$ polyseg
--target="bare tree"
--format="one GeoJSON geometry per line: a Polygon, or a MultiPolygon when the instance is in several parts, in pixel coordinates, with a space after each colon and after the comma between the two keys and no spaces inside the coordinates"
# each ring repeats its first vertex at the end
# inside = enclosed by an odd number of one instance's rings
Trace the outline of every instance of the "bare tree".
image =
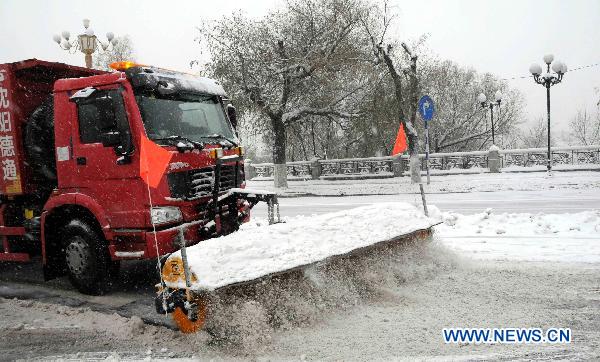
{"type": "MultiPolygon", "coordinates": [[[[419,58],[419,68],[417,74],[419,81],[420,94],[430,94],[436,103],[436,113],[434,121],[430,122],[430,133],[431,145],[433,152],[449,152],[485,149],[491,145],[491,125],[489,108],[481,108],[476,96],[483,91],[490,97],[499,89],[503,94],[502,106],[494,108],[494,125],[497,145],[504,148],[512,145],[522,119],[523,109],[522,94],[490,74],[481,74],[472,69],[463,67],[451,61],[438,59],[432,52],[425,49],[426,43],[420,38],[411,48],[422,54],[419,58]]],[[[360,116],[334,123],[330,126],[337,130],[328,140],[334,140],[324,144],[324,149],[312,147],[316,153],[334,158],[353,157],[365,157],[390,154],[399,125],[395,88],[386,66],[382,61],[377,67],[361,69],[370,80],[371,84],[367,96],[358,104],[360,116]]],[[[301,127],[294,132],[304,136],[290,138],[290,142],[300,142],[300,137],[307,142],[314,138],[314,129],[318,129],[317,133],[330,136],[329,124],[317,125],[310,127],[301,127]]],[[[423,130],[423,124],[418,117],[413,125],[420,135],[423,130]]],[[[371,41],[367,40],[367,51],[372,48],[371,41]]],[[[420,142],[419,151],[424,152],[424,143],[420,142]]],[[[402,62],[411,62],[403,57],[402,62]]],[[[295,149],[302,149],[299,144],[295,149]]],[[[373,61],[370,54],[369,62],[373,61]]],[[[403,82],[408,78],[404,75],[403,82]]]]}
{"type": "Polygon", "coordinates": [[[94,68],[106,70],[110,70],[109,65],[114,62],[125,61],[135,61],[135,55],[133,43],[128,35],[124,35],[116,38],[116,45],[113,45],[111,49],[99,54],[95,55],[93,63],[94,68]]]}
{"type": "Polygon", "coordinates": [[[397,121],[404,127],[407,137],[411,169],[413,176],[413,180],[419,179],[420,165],[418,154],[418,135],[414,124],[416,117],[419,92],[419,78],[417,72],[417,55],[413,53],[407,44],[403,42],[400,44],[403,51],[402,58],[409,65],[405,68],[399,67],[393,52],[397,48],[395,44],[386,42],[389,28],[393,21],[394,17],[386,0],[382,9],[374,7],[361,18],[364,29],[367,34],[371,44],[374,57],[374,61],[376,65],[383,63],[393,83],[395,97],[397,121]]]}
{"type": "Polygon", "coordinates": [[[436,115],[435,121],[431,123],[430,135],[433,151],[438,152],[446,152],[482,149],[491,145],[491,131],[490,112],[489,108],[482,108],[477,100],[477,95],[482,92],[491,97],[498,89],[504,94],[500,107],[494,107],[494,129],[497,136],[507,136],[516,131],[516,127],[520,120],[523,106],[521,94],[515,89],[510,88],[491,74],[480,75],[473,69],[462,67],[451,61],[432,60],[426,65],[422,75],[422,88],[424,92],[432,96],[436,103],[436,115]]]}
{"type": "Polygon", "coordinates": [[[520,146],[524,148],[536,148],[547,147],[547,131],[546,118],[540,115],[535,121],[529,128],[523,129],[520,138],[520,146]]]}
{"type": "Polygon", "coordinates": [[[595,115],[589,114],[587,110],[583,109],[584,110],[578,110],[575,116],[570,120],[569,127],[569,138],[571,143],[575,143],[577,145],[592,145],[600,142],[600,112],[597,111],[595,115]]]}
{"type": "Polygon", "coordinates": [[[356,67],[359,43],[356,39],[360,24],[359,19],[361,4],[359,0],[291,0],[283,10],[270,13],[260,20],[251,20],[238,13],[215,22],[206,24],[200,28],[200,38],[204,40],[211,55],[211,62],[207,67],[211,75],[221,80],[238,104],[256,110],[268,119],[272,137],[273,159],[275,166],[274,179],[276,187],[287,187],[286,157],[287,132],[311,117],[351,118],[357,115],[353,110],[354,101],[368,84],[358,77],[351,82],[341,82],[342,75],[351,73],[356,67]]]}

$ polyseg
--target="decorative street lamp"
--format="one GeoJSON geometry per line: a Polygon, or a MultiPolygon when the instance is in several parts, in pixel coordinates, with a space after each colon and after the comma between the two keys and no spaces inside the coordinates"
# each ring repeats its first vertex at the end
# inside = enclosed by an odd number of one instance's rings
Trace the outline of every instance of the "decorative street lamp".
{"type": "Polygon", "coordinates": [[[564,75],[567,71],[567,66],[562,62],[556,60],[553,64],[554,58],[553,54],[548,54],[543,57],[544,62],[547,66],[547,71],[542,74],[542,67],[538,64],[532,64],[529,69],[530,72],[533,76],[536,83],[545,87],[547,96],[547,140],[548,144],[547,153],[547,168],[548,172],[551,172],[552,165],[551,148],[550,113],[550,87],[561,82],[564,75]],[[554,73],[549,73],[551,68],[554,73]]]}
{"type": "Polygon", "coordinates": [[[480,93],[477,99],[481,105],[482,109],[483,108],[489,107],[490,111],[491,119],[492,141],[492,144],[495,145],[495,131],[493,115],[493,108],[495,107],[499,107],[501,103],[502,98],[502,94],[500,90],[497,90],[495,94],[495,102],[490,102],[486,103],[487,98],[484,93],[480,93]]]}
{"type": "Polygon", "coordinates": [[[77,40],[70,41],[70,32],[64,30],[61,35],[55,34],[52,39],[64,50],[74,53],[79,49],[85,56],[85,61],[87,69],[92,67],[92,54],[98,50],[107,51],[111,46],[115,47],[118,41],[112,32],[106,33],[107,42],[103,42],[98,39],[91,28],[89,28],[90,23],[90,19],[83,19],[83,24],[85,29],[84,33],[78,35],[77,40]],[[100,43],[100,48],[98,47],[98,43],[100,43]]]}

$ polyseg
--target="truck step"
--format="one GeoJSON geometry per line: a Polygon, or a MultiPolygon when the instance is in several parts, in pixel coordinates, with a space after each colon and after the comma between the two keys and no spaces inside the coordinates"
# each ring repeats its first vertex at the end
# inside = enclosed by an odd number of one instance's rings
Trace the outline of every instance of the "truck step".
{"type": "Polygon", "coordinates": [[[30,256],[26,253],[19,253],[11,252],[9,242],[7,236],[22,236],[26,234],[26,231],[24,227],[18,227],[0,226],[0,239],[2,242],[2,252],[0,252],[0,262],[26,262],[30,261],[30,256]]]}
{"type": "Polygon", "coordinates": [[[4,253],[0,253],[0,262],[29,262],[30,258],[29,254],[25,253],[10,253],[2,252],[4,253]]]}
{"type": "Polygon", "coordinates": [[[26,229],[23,227],[18,227],[0,226],[0,236],[22,236],[26,234],[26,229]]]}

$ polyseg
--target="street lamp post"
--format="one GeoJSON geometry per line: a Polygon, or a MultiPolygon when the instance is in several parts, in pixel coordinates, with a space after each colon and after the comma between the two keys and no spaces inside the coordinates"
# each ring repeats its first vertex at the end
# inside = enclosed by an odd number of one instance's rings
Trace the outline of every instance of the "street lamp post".
{"type": "Polygon", "coordinates": [[[495,102],[490,102],[486,103],[487,98],[484,93],[480,93],[477,98],[482,108],[489,107],[490,111],[492,138],[492,144],[495,145],[495,129],[494,124],[493,111],[494,107],[499,107],[501,103],[502,98],[502,94],[500,90],[497,90],[495,94],[495,102]]]}
{"type": "Polygon", "coordinates": [[[76,40],[70,41],[70,32],[64,31],[60,34],[55,34],[52,39],[64,50],[74,53],[78,50],[82,52],[85,56],[85,63],[87,68],[92,68],[92,54],[97,51],[107,51],[111,46],[115,47],[118,41],[112,32],[106,33],[107,42],[103,42],[98,39],[93,30],[89,27],[90,23],[90,19],[83,19],[83,24],[85,29],[83,33],[78,35],[76,40]],[[100,48],[98,47],[98,43],[100,44],[100,48]]]}
{"type": "Polygon", "coordinates": [[[555,57],[551,54],[548,54],[543,57],[544,62],[547,66],[547,72],[542,74],[542,67],[538,64],[532,64],[529,69],[530,72],[533,76],[535,82],[545,87],[546,88],[547,102],[547,159],[547,168],[548,172],[551,172],[552,166],[551,145],[550,98],[550,87],[561,82],[564,75],[567,71],[567,67],[565,63],[558,61],[553,62],[555,57]],[[554,73],[550,72],[551,68],[554,73]]]}

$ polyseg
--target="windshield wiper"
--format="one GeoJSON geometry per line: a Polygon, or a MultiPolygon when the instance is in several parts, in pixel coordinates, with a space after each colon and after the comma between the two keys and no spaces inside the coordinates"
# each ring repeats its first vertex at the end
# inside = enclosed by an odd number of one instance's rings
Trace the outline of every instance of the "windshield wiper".
{"type": "Polygon", "coordinates": [[[224,140],[228,142],[232,145],[236,147],[239,145],[236,142],[221,134],[211,134],[213,135],[201,136],[203,138],[216,139],[220,139],[224,140]]]}
{"type": "Polygon", "coordinates": [[[175,141],[183,141],[187,142],[193,146],[193,148],[197,148],[200,150],[204,149],[205,144],[201,142],[195,141],[183,136],[177,135],[173,135],[171,136],[159,138],[153,138],[153,140],[158,141],[170,140],[175,141]]]}

